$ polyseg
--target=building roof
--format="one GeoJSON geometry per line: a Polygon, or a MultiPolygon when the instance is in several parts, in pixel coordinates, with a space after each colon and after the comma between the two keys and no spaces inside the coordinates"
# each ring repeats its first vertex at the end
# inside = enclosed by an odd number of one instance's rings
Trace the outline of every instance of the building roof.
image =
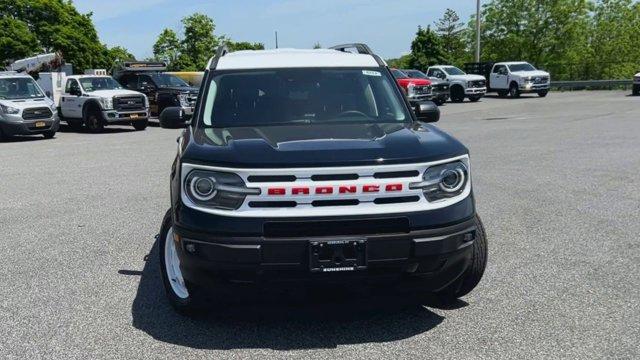
{"type": "Polygon", "coordinates": [[[216,67],[217,70],[238,69],[291,68],[316,67],[380,67],[373,56],[364,54],[359,54],[327,49],[276,49],[274,50],[251,50],[232,52],[229,53],[219,59],[216,67]]]}

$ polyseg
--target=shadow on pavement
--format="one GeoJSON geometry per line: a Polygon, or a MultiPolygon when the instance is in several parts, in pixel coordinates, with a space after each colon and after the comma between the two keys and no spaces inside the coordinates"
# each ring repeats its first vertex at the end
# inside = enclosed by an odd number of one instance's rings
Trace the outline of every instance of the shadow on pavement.
{"type": "MultiPolygon", "coordinates": [[[[241,301],[233,304],[216,304],[210,312],[197,318],[189,318],[178,315],[166,300],[160,275],[157,244],[154,244],[145,264],[132,308],[133,326],[160,341],[200,349],[223,349],[266,348],[279,350],[333,348],[343,344],[355,344],[375,342],[389,342],[408,338],[425,332],[439,325],[445,318],[430,311],[420,304],[397,297],[349,294],[348,289],[339,289],[332,293],[319,297],[306,294],[301,298],[281,295],[274,299],[241,301]]],[[[138,271],[120,270],[122,275],[140,275],[138,271]]],[[[466,306],[466,302],[460,301],[454,308],[466,306]]]]}

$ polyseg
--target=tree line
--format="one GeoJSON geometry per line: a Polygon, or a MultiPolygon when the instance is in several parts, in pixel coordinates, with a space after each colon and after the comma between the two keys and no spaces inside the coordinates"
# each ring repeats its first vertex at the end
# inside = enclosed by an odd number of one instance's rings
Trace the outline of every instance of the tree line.
{"type": "MultiPolygon", "coordinates": [[[[73,64],[75,72],[82,73],[85,69],[96,68],[110,69],[123,61],[136,60],[134,55],[122,46],[109,47],[100,41],[92,20],[92,13],[80,14],[70,0],[0,0],[0,65],[0,69],[16,60],[44,53],[55,52],[61,53],[66,63],[73,64]]],[[[235,42],[226,36],[215,36],[215,22],[204,14],[196,13],[182,19],[183,37],[179,38],[176,32],[170,29],[164,29],[159,35],[153,47],[153,57],[144,60],[168,61],[170,70],[179,71],[191,71],[202,70],[219,45],[225,43],[233,50],[252,49],[265,49],[262,43],[235,42]]]]}
{"type": "MultiPolygon", "coordinates": [[[[529,0],[491,0],[481,7],[481,61],[486,62],[524,60],[550,72],[555,79],[561,80],[627,79],[640,70],[640,3],[630,0],[559,0],[551,1],[529,0]]],[[[399,58],[387,60],[390,66],[401,68],[414,68],[423,70],[433,64],[451,64],[462,67],[464,63],[474,61],[476,28],[475,15],[465,24],[454,11],[449,8],[433,26],[419,27],[411,44],[411,52],[399,58]]]]}

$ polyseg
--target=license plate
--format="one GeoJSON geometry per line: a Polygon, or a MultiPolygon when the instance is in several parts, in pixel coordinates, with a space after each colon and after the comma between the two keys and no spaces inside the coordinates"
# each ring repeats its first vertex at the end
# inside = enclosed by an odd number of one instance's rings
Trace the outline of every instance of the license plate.
{"type": "Polygon", "coordinates": [[[138,114],[130,114],[130,118],[133,119],[134,119],[138,118],[138,114]]]}
{"type": "Polygon", "coordinates": [[[44,122],[36,122],[35,125],[35,127],[45,127],[46,125],[46,123],[44,122]]]}
{"type": "Polygon", "coordinates": [[[344,240],[310,241],[309,249],[309,264],[311,272],[340,272],[362,270],[366,269],[367,265],[366,239],[346,239],[344,240]]]}

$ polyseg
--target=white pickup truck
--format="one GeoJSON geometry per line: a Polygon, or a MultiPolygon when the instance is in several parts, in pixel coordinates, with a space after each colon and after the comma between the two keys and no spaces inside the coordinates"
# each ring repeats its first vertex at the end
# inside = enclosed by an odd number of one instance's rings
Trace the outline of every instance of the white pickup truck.
{"type": "Polygon", "coordinates": [[[59,102],[59,114],[62,120],[67,122],[71,128],[79,129],[83,124],[92,132],[101,131],[105,125],[131,125],[137,130],[145,130],[148,124],[149,110],[149,101],[144,94],[134,91],[123,89],[121,85],[110,76],[102,75],[75,75],[67,76],[65,86],[59,102]]]}
{"type": "Polygon", "coordinates": [[[545,97],[549,91],[550,85],[550,73],[539,70],[527,62],[502,62],[494,64],[491,70],[489,84],[490,90],[497,91],[498,95],[502,97],[509,95],[514,98],[519,97],[521,93],[536,93],[541,97],[545,97]]]}
{"type": "Polygon", "coordinates": [[[635,95],[640,95],[640,72],[636,74],[635,75],[633,81],[633,87],[632,94],[635,95]]]}
{"type": "Polygon", "coordinates": [[[466,96],[470,101],[475,102],[485,95],[486,91],[486,79],[483,75],[468,74],[454,66],[448,65],[436,65],[428,68],[427,71],[427,76],[441,79],[449,82],[450,86],[450,97],[452,102],[462,102],[466,96]]]}

